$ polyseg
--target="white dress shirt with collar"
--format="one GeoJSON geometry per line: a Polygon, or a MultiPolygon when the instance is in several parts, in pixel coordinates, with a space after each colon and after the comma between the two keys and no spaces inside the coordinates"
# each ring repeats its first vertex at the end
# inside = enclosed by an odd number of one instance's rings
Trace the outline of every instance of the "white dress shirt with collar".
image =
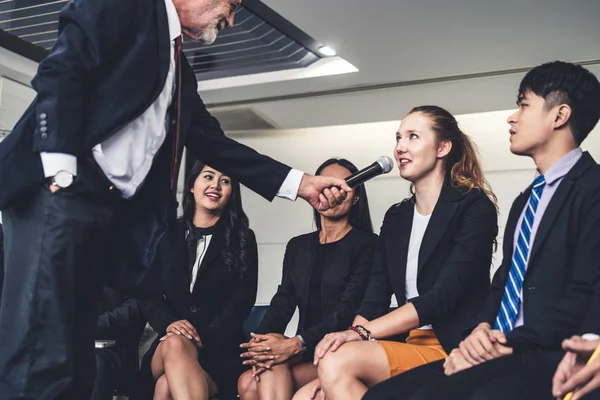
{"type": "Polygon", "coordinates": [[[192,293],[196,282],[199,268],[205,256],[209,246],[212,238],[212,234],[208,234],[198,239],[195,264],[194,263],[191,275],[190,288],[189,286],[190,293],[192,293]]]}
{"type": "MultiPolygon", "coordinates": [[[[143,182],[150,170],[154,157],[165,140],[167,133],[167,123],[168,111],[174,95],[175,66],[174,55],[174,40],[181,35],[181,26],[173,0],[165,0],[171,43],[171,60],[164,88],[153,104],[140,116],[123,127],[108,139],[94,147],[92,151],[94,158],[106,176],[121,192],[124,198],[128,198],[134,195],[143,182]]],[[[73,155],[61,153],[48,153],[42,152],[41,156],[45,177],[53,177],[59,171],[64,170],[77,176],[77,159],[73,155]]],[[[295,201],[303,173],[292,168],[276,195],[295,201]]]]}

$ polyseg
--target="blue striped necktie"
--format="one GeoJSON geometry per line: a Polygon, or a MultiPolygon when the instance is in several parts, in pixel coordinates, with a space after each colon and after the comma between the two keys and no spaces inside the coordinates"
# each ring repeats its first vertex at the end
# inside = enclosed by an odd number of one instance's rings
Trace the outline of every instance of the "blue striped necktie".
{"type": "Polygon", "coordinates": [[[531,243],[531,231],[533,226],[535,215],[544,187],[546,183],[543,174],[535,178],[526,212],[522,222],[516,246],[513,255],[512,262],[505,288],[500,308],[495,322],[494,329],[507,333],[513,329],[519,309],[521,300],[520,296],[529,255],[531,243]]]}

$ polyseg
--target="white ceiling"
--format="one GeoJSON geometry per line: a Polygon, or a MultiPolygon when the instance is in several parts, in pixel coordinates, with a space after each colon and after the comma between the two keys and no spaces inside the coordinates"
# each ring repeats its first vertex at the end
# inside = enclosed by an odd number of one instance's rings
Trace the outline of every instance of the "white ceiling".
{"type": "Polygon", "coordinates": [[[245,106],[251,104],[252,109],[278,127],[283,129],[347,124],[399,119],[410,107],[424,103],[439,104],[458,114],[513,108],[518,84],[525,70],[541,63],[558,59],[567,61],[587,63],[587,67],[600,77],[600,0],[267,0],[262,1],[317,40],[335,48],[340,56],[358,67],[358,73],[201,92],[206,104],[245,106]],[[386,89],[364,90],[373,85],[385,85],[386,89]]]}

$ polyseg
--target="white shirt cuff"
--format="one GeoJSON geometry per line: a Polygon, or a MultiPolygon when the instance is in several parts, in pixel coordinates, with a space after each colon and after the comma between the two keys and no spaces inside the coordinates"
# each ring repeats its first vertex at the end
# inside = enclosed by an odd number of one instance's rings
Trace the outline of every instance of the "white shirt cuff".
{"type": "Polygon", "coordinates": [[[600,335],[592,333],[587,333],[583,335],[582,334],[582,339],[590,341],[596,340],[600,339],[600,335]]]}
{"type": "Polygon", "coordinates": [[[298,195],[299,186],[304,175],[304,172],[295,169],[291,169],[287,176],[276,195],[277,197],[284,198],[295,201],[298,195]]]}
{"type": "Polygon", "coordinates": [[[73,155],[62,153],[53,153],[41,152],[40,155],[45,177],[54,177],[58,171],[66,171],[74,175],[77,175],[77,158],[73,155]]]}

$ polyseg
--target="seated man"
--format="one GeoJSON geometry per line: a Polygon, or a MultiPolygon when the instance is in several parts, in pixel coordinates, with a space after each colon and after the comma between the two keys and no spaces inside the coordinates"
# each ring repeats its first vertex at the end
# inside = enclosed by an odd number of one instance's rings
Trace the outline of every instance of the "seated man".
{"type": "Polygon", "coordinates": [[[97,326],[96,337],[97,343],[107,343],[108,347],[96,348],[96,354],[97,374],[91,400],[112,400],[115,389],[132,389],[126,386],[130,384],[138,369],[138,351],[139,341],[146,322],[142,315],[138,300],[133,298],[124,299],[121,295],[109,287],[105,287],[102,313],[99,318],[97,326]]]}
{"type": "Polygon", "coordinates": [[[365,400],[406,398],[418,399],[460,398],[465,399],[524,398],[551,398],[551,384],[527,386],[519,384],[532,372],[545,366],[552,374],[562,340],[578,332],[600,274],[600,168],[591,156],[579,147],[600,118],[600,81],[582,66],[561,62],[553,62],[536,67],[525,76],[519,88],[518,111],[509,117],[511,153],[531,157],[537,168],[536,180],[514,202],[508,217],[503,245],[504,260],[496,274],[478,326],[445,360],[425,365],[384,382],[367,392],[365,400]],[[523,393],[530,388],[541,388],[542,392],[523,393]]]}

